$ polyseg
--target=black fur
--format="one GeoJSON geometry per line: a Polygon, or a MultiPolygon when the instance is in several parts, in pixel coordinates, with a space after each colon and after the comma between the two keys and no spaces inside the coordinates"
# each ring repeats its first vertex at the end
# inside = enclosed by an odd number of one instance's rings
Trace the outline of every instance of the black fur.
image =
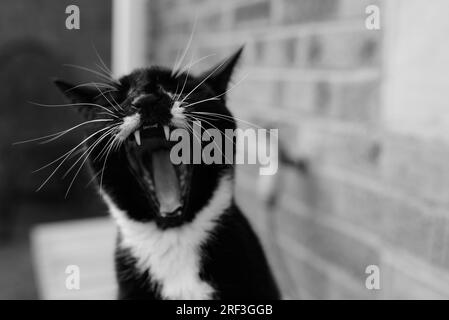
{"type": "MultiPolygon", "coordinates": [[[[230,118],[232,113],[226,108],[225,93],[234,67],[241,53],[241,49],[218,67],[196,77],[184,73],[176,77],[172,75],[170,70],[154,67],[135,71],[129,75],[119,79],[119,84],[111,83],[117,90],[113,92],[99,94],[98,88],[76,87],[62,81],[55,82],[71,101],[78,103],[95,103],[115,112],[108,102],[117,101],[123,110],[120,117],[139,112],[144,119],[144,124],[167,124],[170,120],[171,98],[165,93],[179,91],[181,87],[185,87],[184,92],[188,93],[198,86],[188,98],[189,104],[218,95],[218,99],[200,103],[191,108],[196,111],[213,112],[230,118]],[[146,93],[145,99],[138,100],[136,105],[132,104],[133,98],[146,93]]],[[[216,290],[213,298],[222,299],[240,298],[251,299],[279,299],[279,293],[268,265],[260,243],[248,222],[233,201],[229,208],[219,216],[217,225],[201,249],[201,265],[200,278],[210,284],[216,290]]],[[[90,156],[90,165],[95,173],[99,173],[97,180],[119,208],[127,212],[129,219],[141,222],[154,221],[161,230],[178,227],[193,221],[200,210],[207,205],[218,184],[220,178],[225,175],[233,178],[234,170],[232,164],[189,165],[191,176],[184,203],[181,216],[176,218],[164,218],[158,215],[158,208],[150,201],[146,189],[142,186],[141,179],[131,168],[125,146],[111,153],[106,162],[94,160],[105,146],[107,139],[95,148],[90,156]]],[[[122,237],[119,230],[116,249],[116,267],[119,286],[119,299],[161,299],[158,282],[152,280],[148,272],[140,273],[136,267],[136,259],[129,250],[121,246],[122,237]]],[[[234,119],[216,117],[207,120],[220,130],[236,128],[234,119]]],[[[96,119],[103,110],[90,106],[80,106],[81,112],[88,119],[96,119]]],[[[102,127],[93,125],[89,135],[102,127]]],[[[213,128],[208,123],[202,123],[204,129],[213,128]]],[[[93,143],[88,140],[87,147],[93,143]]]]}

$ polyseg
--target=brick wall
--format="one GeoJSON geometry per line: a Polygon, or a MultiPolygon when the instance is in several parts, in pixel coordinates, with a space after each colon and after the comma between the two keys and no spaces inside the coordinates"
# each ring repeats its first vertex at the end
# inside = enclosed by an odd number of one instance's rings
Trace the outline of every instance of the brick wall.
{"type": "Polygon", "coordinates": [[[231,92],[229,104],[235,115],[247,121],[279,127],[282,141],[294,155],[307,158],[310,162],[309,173],[303,174],[284,166],[279,173],[281,196],[278,208],[272,213],[264,209],[263,201],[254,186],[260,178],[255,167],[239,167],[238,177],[239,201],[263,240],[285,297],[326,299],[341,298],[382,299],[395,298],[449,298],[449,264],[447,227],[449,146],[444,135],[446,113],[441,113],[446,102],[443,78],[434,76],[449,54],[443,55],[431,39],[440,36],[443,44],[443,31],[448,23],[444,17],[448,4],[438,0],[435,6],[426,6],[424,0],[398,1],[393,5],[377,0],[247,0],[243,1],[183,0],[151,0],[152,19],[149,58],[151,62],[171,66],[187,42],[197,14],[197,22],[191,50],[194,59],[211,54],[215,54],[197,65],[194,70],[200,70],[217,62],[241,44],[245,44],[244,58],[233,80],[248,76],[231,92]],[[365,28],[365,9],[370,3],[381,7],[381,31],[370,31],[365,28]],[[365,268],[372,264],[380,266],[381,290],[368,290],[365,286],[365,268]],[[421,19],[420,12],[425,12],[425,21],[439,20],[440,26],[421,31],[423,24],[415,24],[412,30],[406,28],[406,19],[421,19]],[[423,79],[432,79],[430,88],[423,79]],[[438,62],[431,62],[433,53],[438,62]]]}

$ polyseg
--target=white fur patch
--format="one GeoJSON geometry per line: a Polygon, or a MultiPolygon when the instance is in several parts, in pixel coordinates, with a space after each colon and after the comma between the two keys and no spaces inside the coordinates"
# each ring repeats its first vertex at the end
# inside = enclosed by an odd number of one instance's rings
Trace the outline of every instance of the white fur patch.
{"type": "Polygon", "coordinates": [[[129,116],[127,116],[123,118],[123,122],[119,127],[118,134],[117,132],[116,138],[120,140],[121,141],[123,141],[140,126],[141,122],[141,116],[138,112],[134,114],[129,116]]]}
{"type": "Polygon", "coordinates": [[[232,198],[232,180],[228,177],[223,177],[208,204],[198,213],[193,221],[180,227],[164,230],[160,230],[154,222],[141,223],[129,219],[124,211],[119,209],[103,190],[102,195],[109,208],[111,214],[115,219],[123,235],[122,247],[130,249],[132,254],[138,261],[138,268],[143,272],[148,270],[152,278],[160,284],[162,298],[168,299],[208,299],[212,298],[214,290],[209,284],[201,280],[199,276],[200,270],[200,247],[206,240],[216,225],[216,219],[230,206],[232,198]]]}
{"type": "Polygon", "coordinates": [[[171,114],[173,118],[172,119],[172,123],[176,126],[181,127],[185,127],[186,125],[186,117],[184,114],[184,109],[181,105],[180,101],[175,101],[171,109],[171,114]]]}

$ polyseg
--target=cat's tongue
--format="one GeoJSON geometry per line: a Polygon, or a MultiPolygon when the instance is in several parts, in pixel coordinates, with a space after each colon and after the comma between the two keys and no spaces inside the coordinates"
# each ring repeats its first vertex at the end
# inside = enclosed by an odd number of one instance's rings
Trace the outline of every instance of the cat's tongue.
{"type": "Polygon", "coordinates": [[[170,150],[159,150],[152,153],[153,176],[154,180],[156,193],[160,206],[160,212],[162,216],[176,214],[181,205],[181,199],[179,182],[174,168],[170,159],[170,150]]]}

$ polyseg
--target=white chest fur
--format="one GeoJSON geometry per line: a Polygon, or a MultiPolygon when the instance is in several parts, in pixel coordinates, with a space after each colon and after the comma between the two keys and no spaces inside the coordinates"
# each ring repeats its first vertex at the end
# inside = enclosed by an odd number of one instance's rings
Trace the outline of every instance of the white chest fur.
{"type": "Polygon", "coordinates": [[[148,270],[152,278],[156,280],[160,285],[162,297],[166,299],[211,299],[214,290],[209,284],[201,280],[199,276],[200,268],[200,247],[206,240],[216,224],[216,220],[229,206],[232,199],[232,181],[227,177],[223,177],[207,206],[200,211],[192,222],[177,228],[161,230],[152,222],[142,223],[130,220],[125,212],[117,207],[106,193],[102,193],[103,198],[108,206],[111,214],[115,219],[123,235],[122,246],[129,249],[138,262],[138,268],[143,272],[148,270]]]}

